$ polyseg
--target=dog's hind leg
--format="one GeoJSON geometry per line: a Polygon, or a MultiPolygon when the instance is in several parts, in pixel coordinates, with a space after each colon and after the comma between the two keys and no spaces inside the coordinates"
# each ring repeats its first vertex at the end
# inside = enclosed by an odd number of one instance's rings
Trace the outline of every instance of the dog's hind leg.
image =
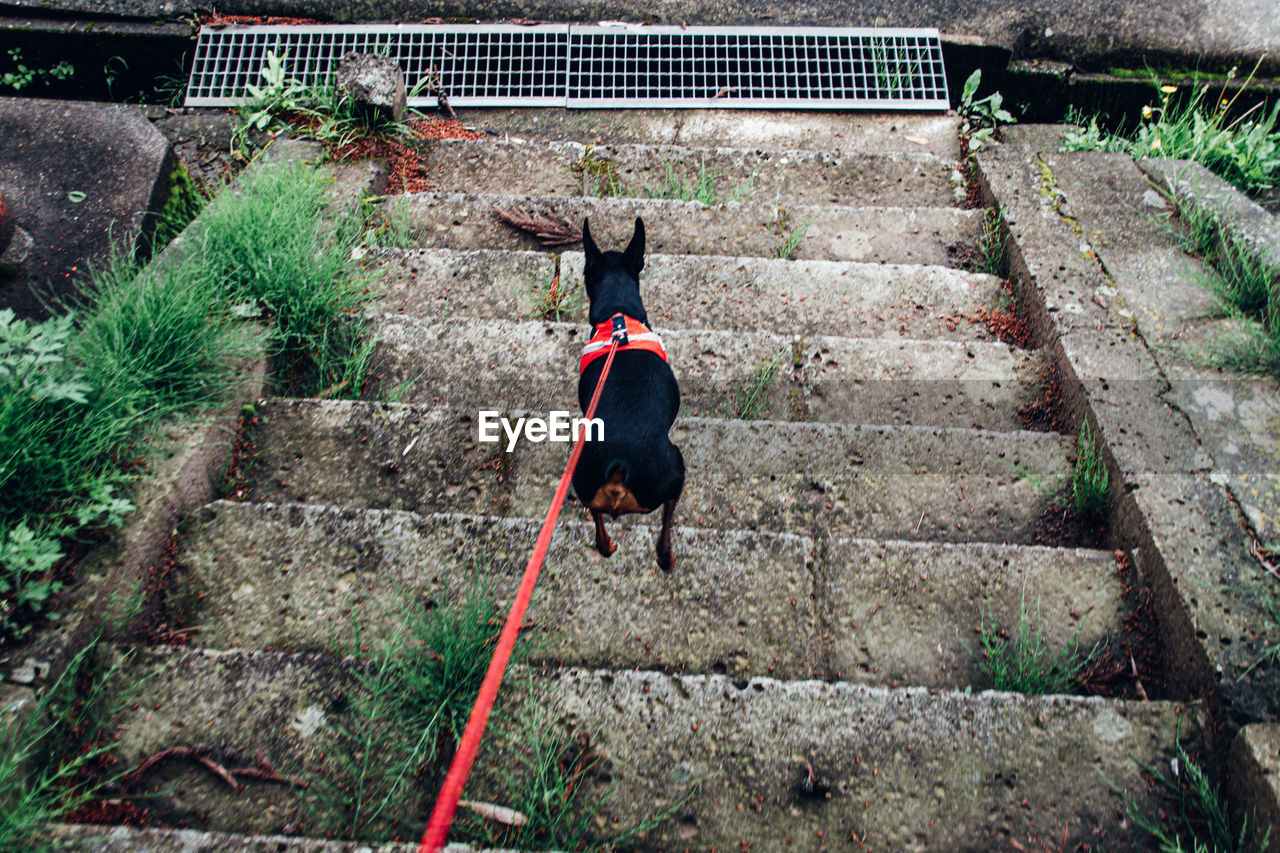
{"type": "Polygon", "coordinates": [[[595,546],[598,552],[604,557],[610,557],[615,551],[617,546],[610,538],[604,526],[604,519],[603,512],[592,508],[591,513],[595,526],[595,546]]]}
{"type": "Polygon", "coordinates": [[[671,554],[671,533],[673,526],[674,510],[678,499],[671,499],[663,503],[662,527],[655,545],[655,551],[659,568],[663,571],[669,571],[675,566],[675,561],[671,554]]]}

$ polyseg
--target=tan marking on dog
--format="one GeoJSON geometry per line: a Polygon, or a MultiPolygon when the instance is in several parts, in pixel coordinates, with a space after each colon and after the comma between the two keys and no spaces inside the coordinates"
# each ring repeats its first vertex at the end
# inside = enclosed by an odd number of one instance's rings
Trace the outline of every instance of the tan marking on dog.
{"type": "Polygon", "coordinates": [[[601,486],[588,504],[589,508],[608,513],[615,516],[624,513],[647,513],[651,511],[640,506],[631,490],[623,484],[621,472],[615,472],[608,482],[601,486]]]}

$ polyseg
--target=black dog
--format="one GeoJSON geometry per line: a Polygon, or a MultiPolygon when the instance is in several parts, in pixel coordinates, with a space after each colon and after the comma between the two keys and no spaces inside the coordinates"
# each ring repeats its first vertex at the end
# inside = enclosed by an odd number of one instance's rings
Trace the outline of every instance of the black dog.
{"type": "Polygon", "coordinates": [[[589,319],[596,333],[583,352],[578,393],[581,408],[586,410],[606,360],[610,337],[615,328],[625,327],[628,341],[618,349],[602,391],[596,414],[603,422],[604,440],[585,442],[572,482],[580,501],[590,509],[595,525],[595,547],[606,558],[617,548],[604,528],[603,514],[648,513],[662,505],[662,527],[654,548],[660,570],[672,569],[671,543],[674,509],[683,489],[685,468],[680,450],[668,440],[668,432],[679,410],[680,392],[659,339],[647,328],[648,319],[640,298],[638,276],[642,268],[645,237],[642,220],[637,217],[633,236],[624,252],[601,252],[590,235],[588,222],[584,221],[585,285],[590,304],[589,319]]]}

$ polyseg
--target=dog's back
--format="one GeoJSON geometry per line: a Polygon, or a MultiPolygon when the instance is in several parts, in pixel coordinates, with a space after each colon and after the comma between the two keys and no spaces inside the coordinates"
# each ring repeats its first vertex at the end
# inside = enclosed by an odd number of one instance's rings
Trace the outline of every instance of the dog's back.
{"type": "MultiPolygon", "coordinates": [[[[660,567],[670,568],[669,540],[672,512],[684,485],[684,463],[679,450],[667,436],[679,410],[680,394],[676,380],[659,346],[618,349],[602,391],[595,415],[603,422],[603,440],[586,442],[572,482],[580,501],[592,510],[597,526],[597,546],[603,554],[612,553],[613,546],[603,528],[600,512],[616,516],[631,512],[646,513],[664,507],[663,529],[657,548],[660,567]]],[[[593,329],[608,323],[619,314],[647,327],[648,319],[639,295],[638,275],[643,266],[644,235],[643,222],[637,218],[634,236],[624,252],[601,252],[592,240],[588,224],[584,222],[585,280],[593,329]]],[[[580,406],[585,411],[598,383],[607,358],[598,356],[583,367],[578,388],[580,406]]]]}
{"type": "MultiPolygon", "coordinates": [[[[602,392],[596,414],[604,423],[604,441],[586,442],[573,479],[575,489],[584,504],[590,505],[597,489],[620,476],[620,485],[631,492],[638,507],[615,511],[600,507],[615,516],[621,512],[648,512],[679,496],[683,485],[684,465],[679,450],[669,441],[668,432],[679,410],[679,389],[670,367],[658,356],[648,352],[621,351],[617,354],[602,392]]],[[[596,386],[605,360],[600,359],[588,366],[579,380],[579,402],[584,411],[596,386]]]]}

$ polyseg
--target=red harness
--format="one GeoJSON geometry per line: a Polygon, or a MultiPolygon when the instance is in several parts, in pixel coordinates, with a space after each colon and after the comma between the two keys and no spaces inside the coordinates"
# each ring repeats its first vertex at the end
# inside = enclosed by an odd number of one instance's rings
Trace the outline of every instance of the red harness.
{"type": "Polygon", "coordinates": [[[618,348],[618,352],[626,350],[642,350],[652,352],[667,362],[667,356],[660,337],[639,321],[631,317],[618,313],[605,322],[596,325],[594,335],[583,348],[580,364],[580,374],[594,361],[605,355],[616,334],[621,336],[621,343],[618,348]]]}

